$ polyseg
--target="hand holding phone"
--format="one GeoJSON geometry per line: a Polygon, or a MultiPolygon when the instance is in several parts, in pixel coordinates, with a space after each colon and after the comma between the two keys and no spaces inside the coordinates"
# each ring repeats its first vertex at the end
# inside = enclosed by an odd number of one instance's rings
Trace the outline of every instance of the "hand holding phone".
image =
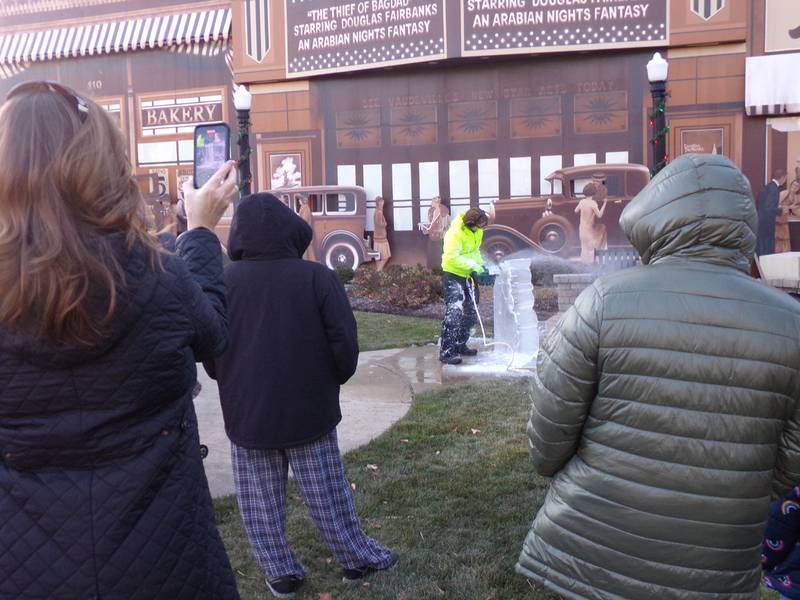
{"type": "Polygon", "coordinates": [[[187,218],[187,230],[203,227],[213,231],[228,206],[235,196],[237,191],[237,170],[235,161],[228,161],[212,174],[200,189],[195,189],[191,181],[186,181],[183,186],[184,202],[187,218]]]}
{"type": "Polygon", "coordinates": [[[226,123],[214,123],[210,124],[199,125],[194,128],[194,188],[200,188],[230,159],[230,129],[226,123]]]}

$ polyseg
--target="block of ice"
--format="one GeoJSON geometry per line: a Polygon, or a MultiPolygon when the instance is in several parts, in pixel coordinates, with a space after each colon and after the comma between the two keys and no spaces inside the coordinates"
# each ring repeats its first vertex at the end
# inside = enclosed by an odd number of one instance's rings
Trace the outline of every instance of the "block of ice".
{"type": "Polygon", "coordinates": [[[539,329],[538,318],[534,310],[534,298],[530,267],[530,258],[506,259],[498,265],[498,272],[494,286],[494,331],[495,351],[513,355],[512,368],[534,368],[539,345],[539,329]]]}

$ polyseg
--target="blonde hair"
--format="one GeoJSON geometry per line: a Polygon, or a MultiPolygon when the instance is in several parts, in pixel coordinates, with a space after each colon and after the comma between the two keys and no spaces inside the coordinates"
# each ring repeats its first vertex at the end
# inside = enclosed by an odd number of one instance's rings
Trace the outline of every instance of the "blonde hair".
{"type": "Polygon", "coordinates": [[[144,202],[132,174],[124,137],[111,117],[93,101],[82,99],[85,116],[64,96],[43,85],[30,90],[11,94],[0,110],[0,303],[0,324],[57,342],[90,345],[107,333],[117,308],[120,288],[125,286],[124,270],[112,247],[108,233],[122,232],[129,252],[136,246],[144,247],[153,268],[160,264],[158,240],[147,232],[144,202]],[[97,292],[102,292],[103,301],[98,312],[97,292]]]}

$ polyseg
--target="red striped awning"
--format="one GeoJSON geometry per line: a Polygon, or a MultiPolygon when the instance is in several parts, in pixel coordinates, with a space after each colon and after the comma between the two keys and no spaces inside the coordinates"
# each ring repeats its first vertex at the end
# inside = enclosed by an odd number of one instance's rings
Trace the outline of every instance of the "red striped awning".
{"type": "Polygon", "coordinates": [[[150,48],[157,48],[204,42],[212,42],[228,39],[231,22],[231,9],[220,8],[205,11],[99,23],[84,26],[0,35],[0,65],[31,62],[150,48]]]}

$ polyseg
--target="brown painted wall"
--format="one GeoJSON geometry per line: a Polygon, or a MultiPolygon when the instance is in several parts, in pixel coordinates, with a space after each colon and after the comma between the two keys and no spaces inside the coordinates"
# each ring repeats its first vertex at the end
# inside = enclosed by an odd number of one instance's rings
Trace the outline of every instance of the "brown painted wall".
{"type": "MultiPolygon", "coordinates": [[[[673,0],[671,4],[670,17],[670,45],[674,47],[690,45],[704,45],[746,41],[747,26],[753,0],[728,0],[720,12],[713,15],[710,19],[706,20],[691,11],[689,7],[691,0],[673,0]]],[[[759,2],[763,0],[754,0],[759,2]]]]}

